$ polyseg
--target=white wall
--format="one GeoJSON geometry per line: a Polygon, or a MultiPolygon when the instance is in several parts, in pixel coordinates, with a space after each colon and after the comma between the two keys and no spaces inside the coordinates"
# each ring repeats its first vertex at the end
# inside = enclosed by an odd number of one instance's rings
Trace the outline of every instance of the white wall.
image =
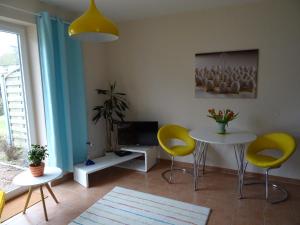
{"type": "Polygon", "coordinates": [[[90,158],[93,158],[101,156],[104,154],[105,139],[105,130],[103,121],[99,121],[96,125],[92,120],[94,115],[93,108],[98,105],[102,104],[102,98],[97,94],[96,89],[102,89],[107,87],[107,66],[105,50],[103,44],[91,43],[83,43],[83,47],[84,67],[86,83],[87,104],[88,120],[89,136],[89,140],[93,145],[90,149],[89,154],[90,158]]]}
{"type": "MultiPolygon", "coordinates": [[[[220,108],[231,108],[241,113],[239,119],[231,123],[230,126],[250,130],[259,134],[270,131],[279,130],[290,132],[300,139],[300,100],[298,102],[300,78],[299,54],[300,50],[300,2],[296,0],[283,1],[279,0],[274,0],[246,6],[230,7],[175,15],[120,24],[121,37],[119,41],[106,45],[84,43],[83,48],[87,95],[87,107],[89,123],[89,136],[94,145],[90,156],[95,157],[101,155],[103,151],[105,133],[101,123],[96,125],[90,122],[93,115],[92,107],[100,103],[100,98],[93,89],[100,88],[105,88],[108,80],[117,80],[119,88],[127,93],[131,104],[131,109],[127,119],[142,120],[158,120],[160,124],[171,123],[178,123],[190,128],[199,128],[207,126],[215,126],[214,122],[206,117],[207,109],[211,107],[220,108]],[[194,53],[247,49],[260,48],[258,86],[258,99],[194,99],[194,53]]],[[[67,20],[74,18],[74,14],[59,9],[36,0],[2,0],[1,3],[9,4],[17,7],[36,12],[46,10],[67,20]]],[[[236,168],[232,150],[227,147],[211,146],[208,156],[208,164],[229,168],[236,168]]],[[[300,153],[298,148],[296,154],[275,174],[288,177],[300,178],[300,153]]],[[[35,21],[33,16],[0,7],[0,15],[4,17],[24,21],[32,26],[35,21]]],[[[191,162],[191,157],[186,157],[184,161],[191,162]]]]}
{"type": "MultiPolygon", "coordinates": [[[[49,5],[49,4],[42,2],[38,0],[1,0],[0,4],[8,5],[12,7],[14,7],[25,10],[26,11],[39,13],[37,12],[46,11],[47,11],[52,15],[58,16],[63,19],[68,20],[72,19],[76,16],[73,12],[67,11],[53,5],[49,5]]],[[[32,15],[25,13],[9,8],[1,6],[0,7],[0,15],[3,17],[14,19],[28,23],[35,24],[35,19],[32,15]]]]}
{"type": "MultiPolygon", "coordinates": [[[[300,65],[299,61],[300,43],[300,2],[296,0],[284,1],[276,0],[235,7],[229,7],[175,15],[120,24],[120,40],[108,45],[108,69],[109,79],[118,81],[121,89],[127,93],[131,106],[129,119],[140,120],[158,120],[161,125],[167,123],[177,123],[192,129],[216,125],[213,121],[206,117],[208,108],[230,108],[239,113],[239,118],[231,123],[230,126],[252,131],[258,134],[274,131],[286,131],[296,136],[299,142],[300,132],[300,100],[300,65]],[[234,50],[251,49],[259,48],[258,98],[254,99],[206,99],[194,97],[194,53],[234,50]]],[[[213,146],[209,149],[207,164],[229,168],[236,168],[233,151],[229,147],[213,146]]],[[[298,147],[296,154],[279,170],[272,174],[293,178],[300,178],[300,152],[298,147]]],[[[179,160],[192,162],[191,157],[187,157],[179,160]]],[[[253,171],[259,170],[249,167],[253,171]]]]}

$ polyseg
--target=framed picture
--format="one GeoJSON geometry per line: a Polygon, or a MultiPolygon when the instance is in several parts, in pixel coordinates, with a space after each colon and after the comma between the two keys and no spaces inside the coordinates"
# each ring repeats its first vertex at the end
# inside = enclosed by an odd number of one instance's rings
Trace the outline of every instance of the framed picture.
{"type": "Polygon", "coordinates": [[[253,50],[229,51],[225,52],[205,53],[195,54],[195,97],[204,98],[256,98],[257,92],[258,59],[258,48],[253,50]]]}

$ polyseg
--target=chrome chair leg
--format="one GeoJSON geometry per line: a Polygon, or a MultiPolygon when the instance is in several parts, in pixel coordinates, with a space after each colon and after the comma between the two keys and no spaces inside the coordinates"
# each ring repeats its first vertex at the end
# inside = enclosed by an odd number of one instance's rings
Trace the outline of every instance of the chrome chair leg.
{"type": "Polygon", "coordinates": [[[161,175],[163,179],[167,181],[168,183],[173,184],[174,184],[175,181],[174,176],[174,172],[177,171],[178,171],[192,175],[192,172],[191,172],[184,168],[175,168],[174,165],[174,156],[171,156],[171,165],[170,169],[163,171],[161,175]],[[170,173],[170,175],[168,178],[167,173],[170,173]]]}
{"type": "Polygon", "coordinates": [[[193,161],[194,159],[193,166],[193,178],[194,190],[196,191],[198,187],[198,168],[197,157],[196,159],[197,155],[194,151],[193,156],[193,161]]]}
{"type": "Polygon", "coordinates": [[[174,160],[174,156],[172,156],[171,159],[171,165],[170,174],[169,183],[172,183],[173,179],[173,174],[174,160]]]}
{"type": "Polygon", "coordinates": [[[265,198],[268,202],[268,191],[269,187],[268,189],[269,184],[268,179],[269,169],[267,169],[265,173],[265,198]]]}
{"type": "Polygon", "coordinates": [[[269,171],[273,168],[268,168],[265,173],[265,181],[260,181],[248,182],[244,184],[247,185],[255,185],[260,184],[265,185],[265,197],[266,201],[267,201],[272,204],[276,204],[287,200],[288,198],[288,194],[287,190],[283,187],[279,185],[274,183],[270,183],[269,180],[269,171]],[[275,190],[281,191],[282,195],[280,198],[276,199],[272,199],[269,193],[269,188],[270,186],[275,190]]]}
{"type": "Polygon", "coordinates": [[[285,201],[288,199],[288,193],[286,189],[281,186],[277,184],[272,183],[271,185],[273,188],[274,189],[275,189],[281,192],[282,194],[283,192],[283,196],[279,199],[272,200],[268,200],[270,203],[275,204],[285,201]]]}
{"type": "Polygon", "coordinates": [[[269,178],[269,170],[272,168],[268,168],[266,171],[265,176],[265,180],[266,180],[265,184],[266,194],[266,200],[273,204],[279,203],[284,201],[288,199],[288,193],[286,189],[279,185],[274,183],[269,183],[268,176],[269,178]],[[274,189],[279,191],[284,195],[278,199],[273,200],[269,198],[269,186],[270,186],[274,189]]]}

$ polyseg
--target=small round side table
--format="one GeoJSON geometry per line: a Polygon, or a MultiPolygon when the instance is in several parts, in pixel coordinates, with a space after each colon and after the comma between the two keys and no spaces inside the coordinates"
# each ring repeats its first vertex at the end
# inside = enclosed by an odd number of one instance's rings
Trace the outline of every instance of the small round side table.
{"type": "Polygon", "coordinates": [[[33,177],[29,169],[20,173],[13,179],[13,183],[16,185],[23,186],[29,186],[29,189],[23,212],[23,214],[25,214],[31,197],[32,191],[35,186],[39,187],[44,210],[45,220],[48,221],[48,219],[46,207],[43,190],[43,186],[45,186],[56,203],[58,203],[58,201],[51,188],[48,183],[58,178],[62,174],[62,170],[60,168],[54,167],[45,167],[44,175],[40,177],[33,177]]]}

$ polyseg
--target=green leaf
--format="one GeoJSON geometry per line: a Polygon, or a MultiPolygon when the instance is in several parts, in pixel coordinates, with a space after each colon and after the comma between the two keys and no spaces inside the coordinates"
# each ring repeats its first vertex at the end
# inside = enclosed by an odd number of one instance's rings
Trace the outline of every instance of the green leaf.
{"type": "Polygon", "coordinates": [[[35,166],[39,166],[44,159],[49,155],[47,152],[47,146],[41,146],[36,144],[32,144],[31,146],[31,150],[29,151],[28,152],[28,158],[29,162],[35,166]]]}
{"type": "Polygon", "coordinates": [[[125,111],[129,108],[127,103],[126,94],[122,92],[114,92],[116,88],[116,82],[112,83],[114,84],[109,83],[109,90],[97,89],[98,94],[103,94],[107,96],[107,100],[106,98],[102,105],[94,107],[93,110],[97,112],[93,118],[93,120],[96,124],[101,118],[103,118],[109,121],[114,122],[112,121],[123,120],[125,117],[125,111]],[[116,118],[113,117],[116,116],[116,118]]]}
{"type": "Polygon", "coordinates": [[[125,96],[126,94],[125,93],[117,92],[114,94],[119,95],[125,96]]]}
{"type": "Polygon", "coordinates": [[[105,95],[110,91],[101,89],[96,89],[96,90],[98,94],[103,94],[105,95]]]}

